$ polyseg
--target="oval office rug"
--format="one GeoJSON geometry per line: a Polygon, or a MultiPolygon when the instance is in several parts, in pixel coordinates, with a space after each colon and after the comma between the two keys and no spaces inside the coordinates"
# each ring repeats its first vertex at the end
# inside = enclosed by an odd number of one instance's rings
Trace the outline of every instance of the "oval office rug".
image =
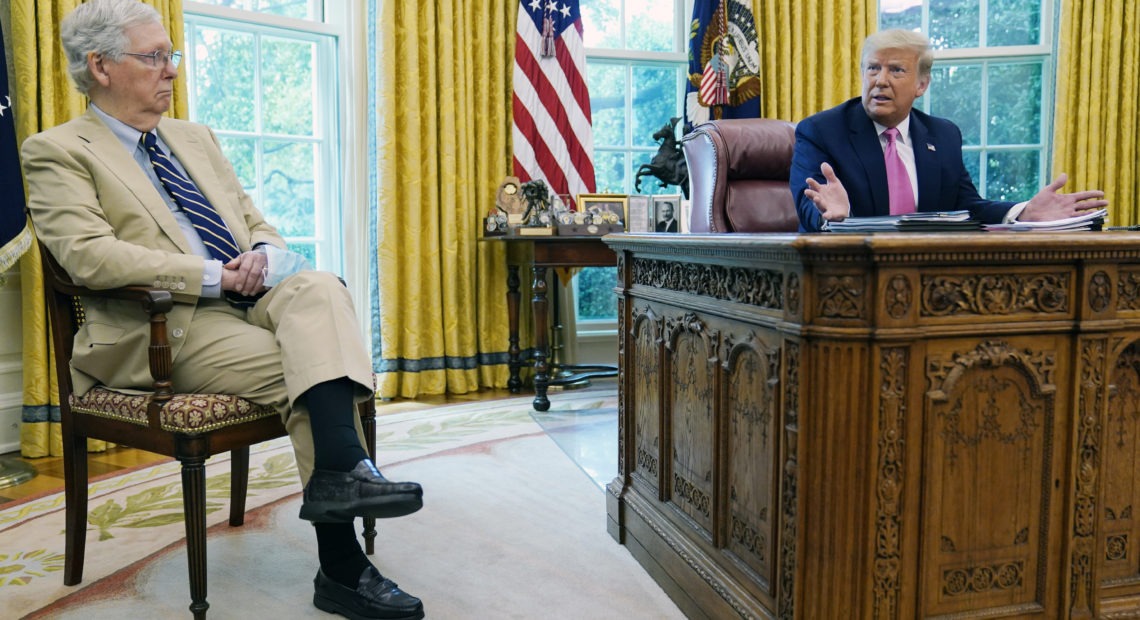
{"type": "MultiPolygon", "coordinates": [[[[427,618],[684,618],[631,555],[606,533],[605,494],[532,417],[529,397],[420,409],[377,417],[378,461],[387,477],[420,481],[425,488],[424,509],[406,518],[379,521],[374,565],[403,588],[423,599],[427,618]]],[[[92,481],[84,581],[76,587],[63,586],[63,497],[60,492],[7,505],[0,513],[0,591],[5,617],[84,619],[135,617],[160,618],[190,617],[178,464],[171,461],[92,481]]],[[[252,450],[246,524],[238,529],[227,526],[229,457],[217,456],[207,464],[209,618],[331,618],[312,606],[312,579],[317,569],[315,541],[309,523],[299,520],[299,484],[287,438],[259,445],[252,450]]],[[[557,433],[568,432],[582,413],[616,411],[616,389],[558,393],[545,420],[559,420],[557,433]]]]}

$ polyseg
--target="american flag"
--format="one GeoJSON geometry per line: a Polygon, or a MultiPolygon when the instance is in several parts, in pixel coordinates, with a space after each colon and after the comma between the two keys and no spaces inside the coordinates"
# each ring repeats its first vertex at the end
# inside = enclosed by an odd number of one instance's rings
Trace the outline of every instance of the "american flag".
{"type": "Polygon", "coordinates": [[[702,77],[699,91],[701,102],[707,106],[729,104],[728,87],[728,67],[722,56],[718,54],[712,57],[706,65],[702,77]]]}
{"type": "Polygon", "coordinates": [[[513,82],[513,120],[514,175],[524,182],[535,179],[545,179],[555,194],[593,193],[595,189],[590,103],[586,78],[586,65],[578,0],[521,0],[518,13],[513,82]]]}

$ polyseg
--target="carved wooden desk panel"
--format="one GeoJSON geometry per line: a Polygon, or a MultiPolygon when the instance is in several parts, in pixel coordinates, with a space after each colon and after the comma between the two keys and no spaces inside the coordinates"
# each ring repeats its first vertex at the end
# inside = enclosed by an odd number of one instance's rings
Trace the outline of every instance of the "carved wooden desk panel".
{"type": "Polygon", "coordinates": [[[692,617],[893,618],[1025,617],[1029,618],[1140,617],[1140,440],[1140,233],[1071,234],[831,235],[611,235],[604,239],[617,253],[620,270],[620,382],[619,475],[608,487],[609,529],[692,617]]]}

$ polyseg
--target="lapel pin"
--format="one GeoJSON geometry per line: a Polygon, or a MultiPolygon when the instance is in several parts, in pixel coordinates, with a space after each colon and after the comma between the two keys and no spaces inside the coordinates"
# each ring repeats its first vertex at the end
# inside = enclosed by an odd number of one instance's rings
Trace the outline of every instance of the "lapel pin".
{"type": "Polygon", "coordinates": [[[928,144],[926,145],[928,150],[934,152],[936,151],[936,149],[934,145],[930,143],[926,143],[928,144]]]}

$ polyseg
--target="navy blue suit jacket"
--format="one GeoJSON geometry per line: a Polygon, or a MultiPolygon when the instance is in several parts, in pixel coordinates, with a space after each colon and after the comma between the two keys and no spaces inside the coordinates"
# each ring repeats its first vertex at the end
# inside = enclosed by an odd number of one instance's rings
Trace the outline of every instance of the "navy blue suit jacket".
{"type": "MultiPolygon", "coordinates": [[[[859,217],[889,215],[889,199],[883,151],[872,120],[867,115],[860,98],[854,98],[838,106],[811,116],[798,123],[790,179],[791,192],[796,203],[801,231],[819,231],[824,221],[817,207],[805,194],[808,176],[825,183],[819,166],[824,162],[829,163],[846,190],[851,204],[850,216],[859,217]]],[[[963,164],[961,131],[951,122],[913,109],[910,116],[910,131],[918,180],[918,211],[969,210],[974,218],[986,223],[1000,223],[1014,202],[991,201],[981,198],[963,164]]]]}

